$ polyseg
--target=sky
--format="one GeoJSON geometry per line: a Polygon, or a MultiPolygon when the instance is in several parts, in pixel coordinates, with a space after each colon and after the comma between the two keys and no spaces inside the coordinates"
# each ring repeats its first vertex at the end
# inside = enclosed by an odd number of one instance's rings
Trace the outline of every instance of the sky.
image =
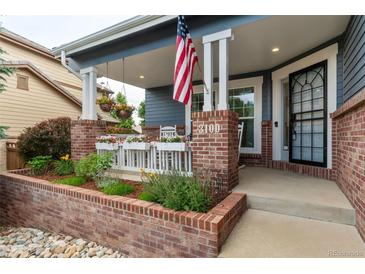
{"type": "MultiPolygon", "coordinates": [[[[84,16],[0,16],[0,20],[1,26],[5,28],[50,49],[75,40],[130,18],[132,16],[88,16],[82,15],[84,16]]],[[[144,90],[130,85],[125,85],[125,87],[128,103],[137,107],[144,98],[144,90]]],[[[122,90],[123,84],[117,81],[109,80],[108,83],[111,89],[116,93],[122,90]]],[[[137,111],[135,111],[133,116],[138,123],[137,111]]],[[[106,83],[106,79],[98,79],[98,83],[102,82],[106,83]]]]}

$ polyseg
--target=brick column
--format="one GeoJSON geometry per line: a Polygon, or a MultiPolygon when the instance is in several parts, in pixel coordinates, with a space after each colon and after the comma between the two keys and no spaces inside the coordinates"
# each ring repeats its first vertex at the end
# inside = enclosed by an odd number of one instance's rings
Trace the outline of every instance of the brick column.
{"type": "Polygon", "coordinates": [[[215,110],[217,111],[197,112],[192,114],[193,128],[192,127],[193,138],[192,142],[193,160],[193,170],[194,174],[204,174],[208,171],[210,179],[214,182],[222,184],[223,197],[226,196],[231,189],[238,184],[238,116],[235,112],[227,110],[215,110]]]}
{"type": "Polygon", "coordinates": [[[106,126],[106,122],[98,120],[75,120],[71,122],[71,155],[74,160],[78,160],[82,157],[88,154],[96,151],[95,146],[96,137],[100,135],[105,134],[106,126]]]}
{"type": "Polygon", "coordinates": [[[269,164],[272,160],[272,121],[262,121],[261,128],[261,146],[262,162],[263,166],[268,167],[269,167],[269,164]]]}

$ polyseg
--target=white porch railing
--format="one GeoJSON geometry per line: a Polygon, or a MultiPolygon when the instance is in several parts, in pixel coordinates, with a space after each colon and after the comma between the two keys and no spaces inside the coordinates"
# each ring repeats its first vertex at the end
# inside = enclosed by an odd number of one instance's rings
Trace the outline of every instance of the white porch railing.
{"type": "Polygon", "coordinates": [[[112,169],[130,171],[139,171],[142,169],[148,172],[158,172],[175,171],[192,176],[192,154],[190,146],[186,145],[185,151],[163,150],[159,150],[156,143],[150,143],[152,144],[144,149],[128,149],[124,148],[123,144],[119,144],[118,149],[116,150],[97,149],[98,154],[109,152],[114,155],[112,169]]]}

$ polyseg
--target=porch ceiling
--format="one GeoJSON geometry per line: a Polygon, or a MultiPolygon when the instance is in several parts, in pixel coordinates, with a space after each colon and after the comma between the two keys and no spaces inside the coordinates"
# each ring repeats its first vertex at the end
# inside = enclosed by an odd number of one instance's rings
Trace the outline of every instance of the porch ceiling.
{"type": "MultiPolygon", "coordinates": [[[[234,75],[251,72],[269,69],[278,65],[315,47],[343,33],[351,16],[273,16],[233,29],[235,39],[229,43],[229,71],[230,75],[234,75]],[[274,47],[280,48],[280,51],[276,53],[271,53],[274,47]]],[[[128,57],[124,61],[124,82],[143,88],[149,88],[163,86],[172,84],[173,71],[175,58],[175,45],[170,46],[128,57]],[[143,79],[139,78],[141,74],[145,77],[143,79]]],[[[109,70],[108,77],[122,82],[123,69],[122,60],[117,60],[109,63],[109,70]]],[[[201,38],[194,40],[201,66],[203,63],[203,48],[201,38]]],[[[214,76],[218,77],[218,48],[215,44],[214,53],[214,76]]],[[[97,65],[98,73],[101,76],[107,76],[106,64],[97,65]]],[[[198,69],[196,69],[194,80],[201,79],[198,69]]]]}

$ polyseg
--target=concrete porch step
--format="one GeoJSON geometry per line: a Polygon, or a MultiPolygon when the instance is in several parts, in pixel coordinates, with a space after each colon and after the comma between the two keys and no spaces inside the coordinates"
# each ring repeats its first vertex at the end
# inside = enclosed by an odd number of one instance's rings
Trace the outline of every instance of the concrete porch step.
{"type": "Polygon", "coordinates": [[[236,192],[242,192],[247,193],[248,208],[260,210],[292,216],[300,217],[335,223],[351,225],[355,225],[355,210],[342,192],[334,182],[294,173],[286,172],[279,170],[264,168],[248,167],[240,171],[240,184],[233,190],[236,192]]]}
{"type": "Polygon", "coordinates": [[[282,214],[286,215],[306,218],[324,221],[350,225],[355,225],[355,210],[352,208],[347,208],[332,206],[321,204],[317,204],[309,202],[305,202],[298,200],[281,199],[268,197],[262,197],[248,194],[247,198],[248,204],[248,208],[282,214]]]}

